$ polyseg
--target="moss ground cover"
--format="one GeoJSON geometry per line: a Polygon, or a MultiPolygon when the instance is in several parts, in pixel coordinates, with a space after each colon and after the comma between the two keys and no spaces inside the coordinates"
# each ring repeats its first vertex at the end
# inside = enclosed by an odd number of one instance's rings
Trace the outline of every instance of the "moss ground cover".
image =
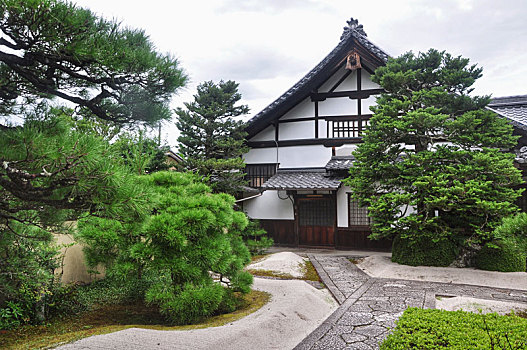
{"type": "MultiPolygon", "coordinates": [[[[316,270],[313,265],[310,261],[306,261],[303,266],[304,274],[301,278],[298,278],[286,273],[280,273],[275,271],[255,269],[248,269],[247,271],[257,278],[259,276],[264,277],[270,277],[284,279],[299,279],[304,280],[322,282],[316,270]]],[[[262,258],[256,259],[253,256],[253,262],[260,261],[264,256],[262,258]]]]}
{"type": "Polygon", "coordinates": [[[199,323],[185,326],[171,326],[156,308],[150,307],[140,302],[112,305],[103,305],[93,310],[74,317],[59,319],[45,325],[37,326],[24,326],[11,331],[0,331],[0,349],[36,349],[49,348],[90,336],[108,333],[134,327],[163,330],[185,330],[220,326],[237,320],[259,309],[269,301],[270,297],[268,293],[253,290],[248,294],[242,296],[243,300],[239,308],[235,312],[210,317],[203,320],[199,323]]]}
{"type": "Polygon", "coordinates": [[[449,311],[430,309],[409,308],[404,312],[392,334],[381,344],[381,350],[415,349],[424,350],[448,349],[453,350],[486,349],[496,350],[503,349],[514,350],[527,349],[527,319],[512,315],[502,316],[495,314],[476,314],[463,311],[449,311]]]}

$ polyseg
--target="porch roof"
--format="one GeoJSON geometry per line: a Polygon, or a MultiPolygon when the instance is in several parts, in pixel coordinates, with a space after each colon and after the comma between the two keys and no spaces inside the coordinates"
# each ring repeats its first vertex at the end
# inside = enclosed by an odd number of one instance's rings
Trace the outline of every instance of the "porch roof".
{"type": "Polygon", "coordinates": [[[511,124],[527,132],[527,95],[522,95],[520,96],[512,96],[493,98],[489,104],[487,108],[510,120],[511,124]]]}
{"type": "Polygon", "coordinates": [[[355,158],[352,154],[348,156],[332,156],[332,157],[329,162],[325,165],[326,170],[348,170],[352,167],[354,160],[355,162],[355,158]]]}
{"type": "Polygon", "coordinates": [[[267,190],[337,190],[341,184],[341,177],[328,176],[324,168],[320,169],[296,169],[280,170],[263,184],[262,189],[267,190]]]}

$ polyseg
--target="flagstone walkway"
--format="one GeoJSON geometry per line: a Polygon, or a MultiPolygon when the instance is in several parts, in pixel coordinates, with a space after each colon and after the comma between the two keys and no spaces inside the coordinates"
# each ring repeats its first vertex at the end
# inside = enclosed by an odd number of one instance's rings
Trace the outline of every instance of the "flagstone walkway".
{"type": "Polygon", "coordinates": [[[462,296],[483,299],[525,303],[527,308],[527,291],[454,284],[390,279],[384,278],[371,278],[344,257],[308,255],[311,261],[318,272],[323,282],[340,304],[339,308],[320,326],[294,348],[299,349],[378,349],[380,344],[395,326],[395,322],[407,307],[434,308],[436,297],[441,296],[447,297],[462,296]]]}

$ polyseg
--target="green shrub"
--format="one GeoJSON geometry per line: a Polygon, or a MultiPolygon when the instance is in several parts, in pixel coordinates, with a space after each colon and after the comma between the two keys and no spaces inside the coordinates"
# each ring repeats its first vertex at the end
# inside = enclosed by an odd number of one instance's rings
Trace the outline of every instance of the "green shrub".
{"type": "Polygon", "coordinates": [[[149,303],[157,306],[167,319],[175,323],[197,322],[202,317],[215,314],[221,309],[232,309],[232,301],[223,299],[231,297],[224,289],[228,288],[235,292],[249,293],[253,277],[242,269],[251,261],[250,253],[243,242],[242,233],[247,225],[247,219],[244,213],[234,210],[235,197],[225,194],[212,194],[210,188],[194,173],[156,172],[150,175],[138,177],[138,185],[151,193],[152,213],[141,223],[133,216],[129,217],[122,223],[110,218],[89,217],[78,221],[79,239],[85,243],[87,260],[92,267],[100,263],[106,266],[106,274],[124,282],[132,278],[142,283],[136,288],[138,298],[143,298],[149,303]],[[217,277],[223,281],[221,285],[212,279],[217,277]]]}
{"type": "Polygon", "coordinates": [[[0,309],[0,330],[7,330],[15,328],[19,326],[23,322],[24,312],[22,308],[18,303],[10,302],[8,301],[5,308],[0,309]]]}
{"type": "Polygon", "coordinates": [[[207,316],[214,314],[220,307],[226,293],[226,289],[218,283],[213,283],[209,285],[196,286],[191,284],[187,284],[181,289],[176,287],[177,291],[173,290],[167,290],[165,285],[158,285],[148,290],[146,297],[147,302],[159,305],[161,313],[170,321],[176,324],[188,324],[195,323],[207,316]]]}
{"type": "Polygon", "coordinates": [[[484,246],[482,248],[476,257],[476,267],[483,270],[507,272],[522,271],[522,272],[526,271],[526,253],[514,239],[504,239],[488,243],[484,246]]]}
{"type": "Polygon", "coordinates": [[[401,264],[413,266],[448,266],[453,262],[457,255],[458,248],[452,241],[447,238],[434,239],[427,235],[404,236],[399,235],[394,238],[392,245],[392,261],[401,264]]]}
{"type": "Polygon", "coordinates": [[[502,222],[494,231],[494,237],[498,239],[506,239],[510,238],[515,240],[520,246],[524,251],[527,251],[527,213],[522,212],[514,216],[504,218],[502,222]]]}
{"type": "Polygon", "coordinates": [[[504,349],[527,349],[527,320],[516,316],[500,316],[496,314],[477,314],[461,311],[448,311],[433,309],[408,308],[398,321],[397,326],[381,345],[380,350],[416,349],[423,350],[441,349],[458,350],[483,349],[504,349]]]}
{"type": "Polygon", "coordinates": [[[250,220],[248,225],[242,232],[243,239],[245,244],[251,253],[251,255],[259,255],[264,254],[267,249],[272,246],[274,242],[272,238],[267,237],[267,233],[260,225],[258,220],[250,220]]]}
{"type": "Polygon", "coordinates": [[[0,329],[10,328],[27,323],[42,323],[47,316],[50,298],[54,295],[57,290],[58,285],[55,281],[53,272],[59,265],[59,249],[54,243],[52,234],[40,228],[28,226],[14,221],[8,225],[0,225],[0,311],[1,315],[0,329]]]}

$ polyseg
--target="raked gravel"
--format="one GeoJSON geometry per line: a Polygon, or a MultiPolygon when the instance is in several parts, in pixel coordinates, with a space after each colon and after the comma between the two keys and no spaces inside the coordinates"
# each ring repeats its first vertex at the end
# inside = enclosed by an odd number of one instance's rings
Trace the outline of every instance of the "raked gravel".
{"type": "Polygon", "coordinates": [[[327,290],[318,290],[303,281],[297,280],[276,280],[255,278],[253,288],[270,293],[272,297],[270,302],[257,311],[241,319],[224,326],[184,331],[167,331],[133,328],[109,334],[93,336],[57,348],[62,350],[71,349],[167,349],[227,349],[231,350],[244,349],[291,349],[316,328],[337,308],[337,304],[333,298],[327,290]]]}

